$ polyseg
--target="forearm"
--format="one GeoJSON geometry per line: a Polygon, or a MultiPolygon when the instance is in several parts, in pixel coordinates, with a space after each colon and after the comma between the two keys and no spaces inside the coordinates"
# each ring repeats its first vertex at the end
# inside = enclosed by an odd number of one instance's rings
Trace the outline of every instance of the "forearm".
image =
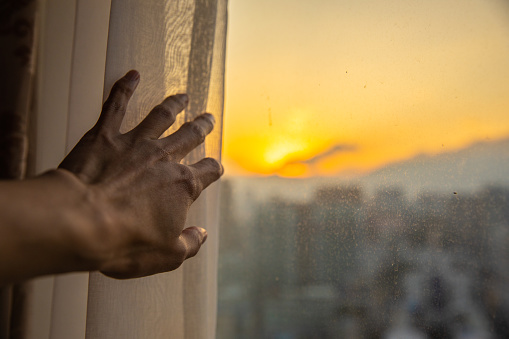
{"type": "Polygon", "coordinates": [[[94,212],[87,196],[88,192],[85,186],[71,174],[63,170],[55,170],[30,180],[0,182],[0,285],[42,275],[74,271],[98,269],[98,264],[91,258],[84,257],[90,242],[94,212]]]}

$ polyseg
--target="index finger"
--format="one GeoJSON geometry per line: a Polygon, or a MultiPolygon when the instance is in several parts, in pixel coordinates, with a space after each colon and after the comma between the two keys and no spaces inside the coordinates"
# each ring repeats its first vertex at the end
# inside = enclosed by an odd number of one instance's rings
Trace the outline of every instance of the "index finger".
{"type": "Polygon", "coordinates": [[[114,84],[108,97],[103,105],[102,111],[97,124],[102,130],[112,133],[119,133],[120,127],[126,111],[128,103],[138,84],[140,79],[140,74],[134,70],[130,70],[125,76],[121,78],[114,84]]]}

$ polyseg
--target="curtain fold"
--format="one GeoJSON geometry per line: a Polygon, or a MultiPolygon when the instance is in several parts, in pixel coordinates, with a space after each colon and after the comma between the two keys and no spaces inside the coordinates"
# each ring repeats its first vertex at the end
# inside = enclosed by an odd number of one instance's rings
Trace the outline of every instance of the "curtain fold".
{"type": "Polygon", "coordinates": [[[36,14],[37,6],[36,1],[32,0],[21,1],[7,0],[0,3],[0,46],[2,46],[2,53],[0,53],[0,62],[3,80],[0,84],[0,90],[2,94],[0,105],[0,179],[21,179],[25,175],[28,145],[28,119],[31,100],[34,71],[34,59],[36,54],[35,43],[36,14]]]}
{"type": "MultiPolygon", "coordinates": [[[[2,49],[0,56],[0,70],[2,77],[0,84],[0,179],[24,179],[27,169],[29,123],[34,75],[34,61],[36,54],[37,3],[33,0],[20,1],[12,0],[5,0],[0,5],[0,45],[2,49]]],[[[22,306],[26,303],[28,284],[16,284],[12,286],[0,287],[0,338],[16,338],[22,335],[25,316],[22,306]]]]}

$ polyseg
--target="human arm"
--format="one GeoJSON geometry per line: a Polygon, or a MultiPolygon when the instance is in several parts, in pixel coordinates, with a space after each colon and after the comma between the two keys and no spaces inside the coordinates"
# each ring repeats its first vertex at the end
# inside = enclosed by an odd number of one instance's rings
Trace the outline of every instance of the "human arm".
{"type": "Polygon", "coordinates": [[[24,279],[37,275],[88,270],[99,270],[108,275],[119,278],[137,277],[172,270],[180,266],[184,260],[195,255],[206,237],[205,230],[195,227],[184,229],[188,208],[204,189],[222,174],[222,167],[216,160],[207,158],[191,166],[180,164],[181,159],[202,142],[213,127],[213,116],[205,114],[184,125],[172,135],[159,139],[160,135],[174,123],[176,115],[187,105],[187,95],[171,96],[154,108],[136,128],[124,134],[119,132],[128,102],[139,81],[139,73],[132,71],[115,84],[104,106],[98,122],[80,141],[57,169],[28,181],[0,183],[0,214],[3,220],[0,224],[0,283],[24,279]]]}

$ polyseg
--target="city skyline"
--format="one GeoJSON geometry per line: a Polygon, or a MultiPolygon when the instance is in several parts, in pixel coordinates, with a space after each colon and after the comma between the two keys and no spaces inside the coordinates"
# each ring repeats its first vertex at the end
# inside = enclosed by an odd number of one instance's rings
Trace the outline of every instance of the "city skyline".
{"type": "MultiPolygon", "coordinates": [[[[408,199],[405,187],[389,187],[378,189],[373,196],[357,186],[323,183],[313,189],[307,202],[290,200],[281,194],[263,199],[248,196],[250,213],[240,214],[234,203],[245,194],[234,181],[226,180],[221,199],[221,244],[220,248],[218,338],[364,338],[368,339],[411,338],[506,338],[509,330],[507,319],[508,306],[507,281],[507,228],[509,217],[506,206],[509,195],[508,187],[485,186],[469,193],[455,194],[440,193],[422,194],[416,199],[408,199]]],[[[285,178],[275,178],[271,185],[285,189],[285,178]]],[[[260,178],[246,178],[258,182],[260,178]]]]}

